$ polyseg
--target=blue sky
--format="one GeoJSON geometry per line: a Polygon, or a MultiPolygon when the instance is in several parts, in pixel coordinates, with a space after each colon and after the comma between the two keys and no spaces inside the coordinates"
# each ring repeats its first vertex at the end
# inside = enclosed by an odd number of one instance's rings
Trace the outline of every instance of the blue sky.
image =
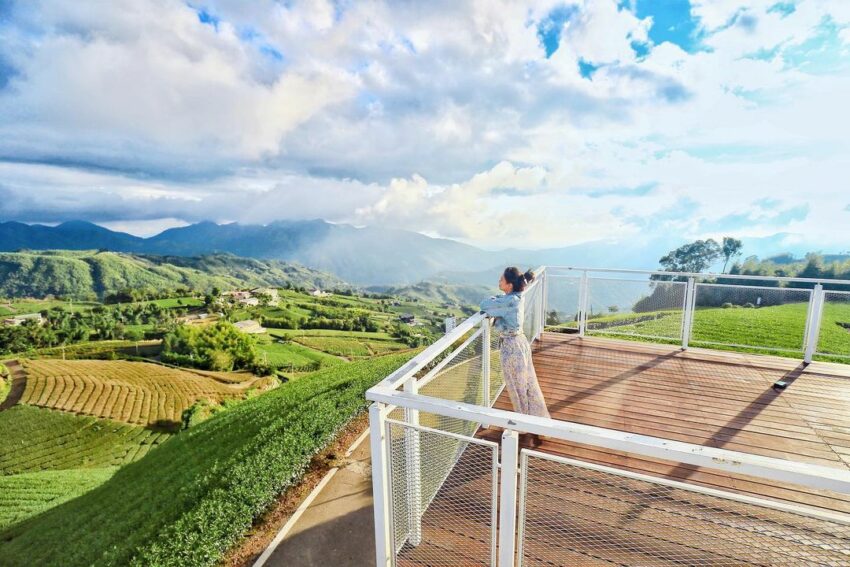
{"type": "Polygon", "coordinates": [[[330,221],[406,228],[486,246],[552,247],[597,240],[632,242],[677,235],[684,239],[732,234],[742,238],[775,238],[778,246],[827,250],[848,250],[850,129],[850,4],[841,0],[633,0],[438,2],[330,2],[118,0],[95,5],[70,1],[0,1],[0,219],[51,223],[80,218],[141,234],[197,221],[265,223],[280,219],[324,218],[330,221]]]}

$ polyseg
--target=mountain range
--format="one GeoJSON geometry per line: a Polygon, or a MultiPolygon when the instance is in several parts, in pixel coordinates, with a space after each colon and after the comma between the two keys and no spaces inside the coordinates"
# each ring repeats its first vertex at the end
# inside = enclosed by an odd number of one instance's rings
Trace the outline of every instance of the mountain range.
{"type": "Polygon", "coordinates": [[[55,296],[74,299],[95,299],[126,289],[172,290],[186,288],[199,292],[209,292],[214,286],[223,290],[248,287],[280,287],[288,284],[325,289],[351,287],[333,275],[280,261],[242,258],[231,255],[209,255],[194,257],[159,256],[91,250],[87,251],[50,250],[46,251],[0,252],[0,298],[55,296]]]}
{"type": "MultiPolygon", "coordinates": [[[[596,241],[566,247],[535,250],[520,249],[486,250],[450,239],[429,237],[412,231],[374,227],[358,227],[317,220],[279,221],[266,225],[220,224],[205,222],[166,230],[154,236],[145,238],[111,230],[86,221],[72,221],[53,226],[0,221],[0,251],[63,249],[68,250],[106,250],[118,252],[172,256],[195,256],[224,253],[257,259],[293,262],[331,273],[354,285],[409,285],[428,279],[452,283],[493,285],[500,267],[515,265],[524,268],[542,265],[560,265],[651,269],[657,266],[658,258],[686,241],[682,236],[670,235],[653,239],[632,239],[624,242],[596,241]]],[[[800,254],[807,250],[786,249],[782,244],[785,235],[777,234],[770,237],[744,240],[744,255],[756,254],[762,256],[784,252],[800,254]]]]}

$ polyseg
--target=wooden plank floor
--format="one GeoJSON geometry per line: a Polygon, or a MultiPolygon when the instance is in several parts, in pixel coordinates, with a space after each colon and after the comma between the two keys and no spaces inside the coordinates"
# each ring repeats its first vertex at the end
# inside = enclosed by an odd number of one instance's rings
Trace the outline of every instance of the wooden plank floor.
{"type": "MultiPolygon", "coordinates": [[[[800,361],[775,357],[693,349],[684,352],[674,347],[546,332],[533,348],[535,368],[553,418],[703,445],[850,470],[850,366],[816,362],[804,368],[800,361]],[[780,378],[790,384],[784,391],[775,391],[771,385],[780,378]]],[[[717,509],[701,495],[613,477],[539,460],[528,476],[534,484],[527,503],[526,564],[621,565],[850,565],[850,527],[732,503],[725,509],[717,509]]],[[[728,491],[850,514],[850,496],[820,491],[546,438],[538,451],[728,491]]],[[[434,558],[457,557],[457,564],[475,564],[487,560],[469,552],[473,522],[463,518],[430,517],[426,512],[423,527],[426,536],[420,548],[406,548],[399,564],[416,565],[444,564],[434,558]]],[[[449,483],[453,488],[435,499],[435,515],[440,501],[459,498],[458,483],[449,483]]],[[[513,409],[506,391],[495,404],[500,409],[513,409]]]]}
{"type": "MultiPolygon", "coordinates": [[[[545,332],[534,346],[533,355],[538,378],[552,416],[557,419],[708,446],[850,470],[850,366],[818,362],[805,366],[798,360],[696,349],[685,351],[674,347],[545,332]],[[790,384],[783,392],[771,387],[779,378],[790,384]]],[[[693,483],[850,513],[850,497],[728,474],[697,467],[631,455],[620,452],[546,439],[540,450],[569,457],[693,483]]],[[[495,404],[500,409],[512,409],[506,391],[495,404]]]]}

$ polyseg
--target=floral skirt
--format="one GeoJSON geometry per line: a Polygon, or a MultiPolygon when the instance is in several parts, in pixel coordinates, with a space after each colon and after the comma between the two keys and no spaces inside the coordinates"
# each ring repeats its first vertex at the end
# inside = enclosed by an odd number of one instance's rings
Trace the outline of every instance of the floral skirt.
{"type": "Polygon", "coordinates": [[[550,417],[542,392],[539,385],[533,364],[530,344],[522,332],[516,334],[508,333],[502,333],[500,343],[500,356],[503,378],[515,411],[525,414],[541,417],[550,417]]]}

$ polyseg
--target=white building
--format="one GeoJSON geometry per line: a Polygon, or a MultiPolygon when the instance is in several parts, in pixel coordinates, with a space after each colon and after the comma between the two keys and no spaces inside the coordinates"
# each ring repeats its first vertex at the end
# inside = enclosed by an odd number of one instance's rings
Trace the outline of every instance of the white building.
{"type": "Polygon", "coordinates": [[[8,326],[21,326],[27,321],[33,320],[38,322],[40,325],[43,321],[43,318],[40,313],[33,313],[29,314],[26,314],[9,317],[3,319],[3,325],[8,326]]]}

